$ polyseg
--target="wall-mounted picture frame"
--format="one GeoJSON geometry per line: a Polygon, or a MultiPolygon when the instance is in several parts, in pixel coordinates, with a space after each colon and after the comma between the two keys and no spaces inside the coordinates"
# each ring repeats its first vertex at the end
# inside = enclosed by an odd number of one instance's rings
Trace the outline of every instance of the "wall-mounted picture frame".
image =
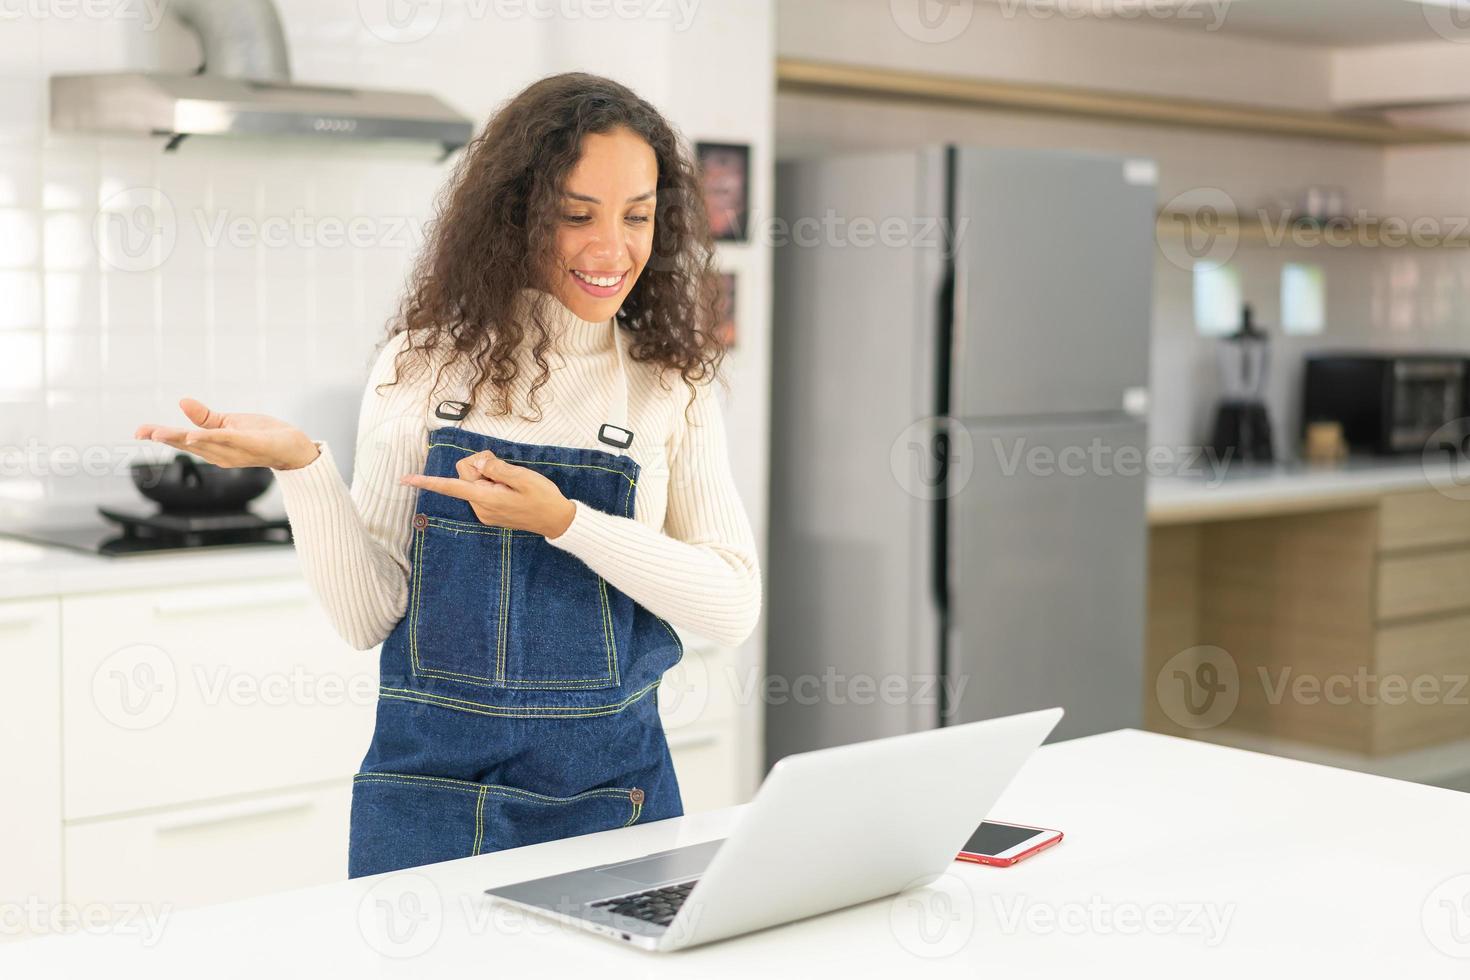
{"type": "Polygon", "coordinates": [[[712,235],[716,241],[748,241],[750,189],[749,185],[750,147],[744,144],[696,142],[696,155],[701,176],[705,206],[712,235]]]}
{"type": "Polygon", "coordinates": [[[714,331],[716,336],[724,347],[728,349],[735,347],[738,334],[736,320],[737,275],[731,272],[716,273],[719,302],[719,314],[714,331]]]}

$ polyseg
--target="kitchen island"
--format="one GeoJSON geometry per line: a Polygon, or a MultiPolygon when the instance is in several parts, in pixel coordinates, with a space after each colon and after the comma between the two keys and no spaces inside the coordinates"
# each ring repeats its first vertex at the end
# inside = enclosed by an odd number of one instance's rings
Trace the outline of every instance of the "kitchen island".
{"type": "Polygon", "coordinates": [[[931,885],[819,917],[671,955],[652,954],[514,912],[485,898],[483,888],[724,836],[740,816],[740,807],[170,915],[162,908],[140,911],[124,925],[0,946],[0,975],[35,980],[99,975],[116,980],[204,975],[214,978],[551,976],[642,977],[930,976],[977,977],[1217,977],[1310,975],[1464,977],[1470,953],[1470,838],[1470,795],[1136,731],[1122,731],[1042,747],[992,811],[996,817],[1057,827],[1068,834],[1062,845],[1008,870],[957,863],[931,885]]]}
{"type": "Polygon", "coordinates": [[[1335,465],[1236,465],[1220,475],[1154,479],[1149,484],[1150,561],[1146,725],[1156,730],[1408,778],[1470,789],[1470,475],[1449,462],[1413,456],[1389,460],[1356,459],[1335,465]]]}

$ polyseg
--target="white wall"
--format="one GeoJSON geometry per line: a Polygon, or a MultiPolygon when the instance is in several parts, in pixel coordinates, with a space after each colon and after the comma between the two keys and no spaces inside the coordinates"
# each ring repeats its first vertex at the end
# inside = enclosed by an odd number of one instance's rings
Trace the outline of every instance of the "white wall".
{"type": "Polygon", "coordinates": [[[913,0],[777,0],[777,49],[781,56],[1034,83],[1307,109],[1327,108],[1331,101],[1330,50],[1236,38],[1203,29],[1215,18],[1208,3],[1188,3],[1188,10],[1201,18],[1195,27],[1161,26],[1135,19],[1099,19],[1062,16],[1058,9],[1088,9],[1090,4],[1018,0],[961,0],[946,4],[913,0]],[[926,7],[932,28],[925,28],[914,12],[926,7]]]}
{"type": "MultiPolygon", "coordinates": [[[[1222,188],[1248,214],[1315,183],[1346,187],[1351,207],[1375,214],[1427,217],[1453,229],[1457,215],[1470,215],[1470,192],[1463,176],[1470,152],[1460,147],[1394,148],[1086,121],[1056,117],[783,95],[776,100],[778,157],[842,150],[945,142],[1072,149],[1153,157],[1160,165],[1159,204],[1203,188],[1222,188]]],[[[1048,81],[1157,94],[1322,108],[1332,101],[1333,53],[1147,24],[1004,17],[999,8],[978,3],[970,26],[953,40],[923,44],[897,28],[885,1],[842,2],[841,26],[824,35],[820,25],[837,14],[830,0],[783,0],[779,8],[778,55],[947,72],[1027,82],[1048,81]]],[[[1327,331],[1316,338],[1275,338],[1269,398],[1279,445],[1293,449],[1299,416],[1301,353],[1318,348],[1470,349],[1470,255],[1464,250],[1337,248],[1275,248],[1241,245],[1233,260],[1241,272],[1244,296],[1265,324],[1279,324],[1279,270],[1288,261],[1322,265],[1328,286],[1327,331]]],[[[1191,273],[1161,248],[1155,256],[1150,432],[1154,444],[1185,447],[1207,439],[1217,394],[1216,341],[1199,337],[1193,324],[1191,273]]],[[[1470,64],[1470,45],[1458,45],[1462,57],[1470,64]]]]}
{"type": "MultiPolygon", "coordinates": [[[[1332,53],[1331,98],[1333,103],[1340,106],[1425,103],[1470,98],[1470,25],[1463,25],[1440,40],[1343,49],[1332,53]]],[[[1434,14],[1448,16],[1454,11],[1447,9],[1434,14]]]]}
{"type": "MultiPolygon", "coordinates": [[[[89,510],[100,496],[135,500],[126,465],[140,449],[130,434],[144,420],[183,424],[176,399],[189,394],[223,410],[259,411],[282,417],[331,442],[348,470],[362,383],[450,167],[426,151],[265,142],[188,140],[174,155],[161,152],[161,140],[60,137],[47,132],[47,76],[53,73],[134,70],[189,71],[199,58],[194,37],[173,22],[147,23],[139,15],[158,5],[25,5],[26,15],[0,20],[0,442],[7,464],[0,476],[0,508],[13,515],[89,510]],[[177,230],[176,244],[160,261],[107,263],[93,239],[99,208],[139,197],[165,201],[157,226],[177,230]],[[308,229],[268,248],[209,243],[201,232],[238,218],[264,229],[269,218],[308,229]],[[58,475],[56,447],[99,453],[107,460],[102,476],[58,475]],[[323,236],[353,221],[366,244],[328,244],[323,236]],[[61,16],[62,9],[117,11],[104,17],[61,16]],[[39,465],[16,455],[38,445],[39,465]]],[[[278,0],[297,82],[430,90],[480,122],[501,102],[543,74],[575,68],[615,77],[664,110],[689,139],[752,144],[753,205],[767,211],[771,194],[774,9],[768,0],[603,5],[497,4],[472,0],[435,0],[415,6],[415,20],[396,27],[386,17],[388,0],[278,0]],[[527,12],[569,10],[585,13],[546,19],[527,12]],[[628,19],[607,13],[619,9],[646,13],[628,19]]],[[[739,346],[727,362],[732,388],[726,411],[737,481],[763,548],[765,539],[769,322],[769,254],[765,245],[721,245],[722,264],[739,274],[739,346]]],[[[742,654],[759,665],[762,645],[756,636],[742,654]]]]}

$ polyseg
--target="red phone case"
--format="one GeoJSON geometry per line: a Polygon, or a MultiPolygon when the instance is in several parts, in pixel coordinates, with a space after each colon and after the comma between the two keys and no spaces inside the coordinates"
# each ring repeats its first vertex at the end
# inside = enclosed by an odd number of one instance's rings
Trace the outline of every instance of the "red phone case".
{"type": "Polygon", "coordinates": [[[995,867],[1009,867],[1027,858],[1060,842],[1064,836],[1063,832],[1050,830],[1046,828],[1034,828],[1047,833],[1054,833],[1058,836],[1042,842],[1013,857],[1002,858],[962,851],[957,855],[957,860],[980,864],[995,867]]]}

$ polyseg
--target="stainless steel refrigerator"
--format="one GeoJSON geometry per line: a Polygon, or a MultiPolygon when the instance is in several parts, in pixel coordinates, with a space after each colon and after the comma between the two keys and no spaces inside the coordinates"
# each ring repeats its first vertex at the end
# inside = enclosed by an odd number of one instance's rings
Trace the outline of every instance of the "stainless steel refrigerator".
{"type": "Polygon", "coordinates": [[[794,160],[777,164],[772,442],[766,703],[768,762],[788,753],[1061,704],[1067,713],[1054,739],[1141,725],[1145,602],[1145,423],[1156,191],[1151,161],[1067,153],[953,146],[794,160]]]}

